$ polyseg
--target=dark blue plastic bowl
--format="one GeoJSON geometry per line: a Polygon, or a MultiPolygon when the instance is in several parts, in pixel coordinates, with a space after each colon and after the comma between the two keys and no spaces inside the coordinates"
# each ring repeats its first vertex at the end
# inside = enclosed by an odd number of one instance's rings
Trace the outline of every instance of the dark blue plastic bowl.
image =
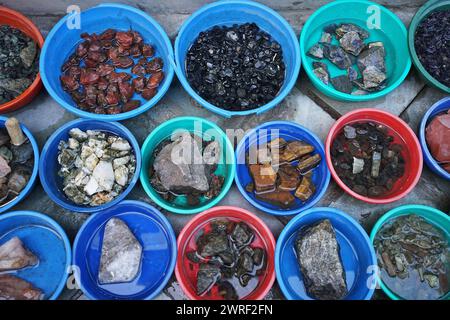
{"type": "Polygon", "coordinates": [[[292,89],[296,82],[300,69],[301,63],[299,42],[292,28],[287,21],[276,12],[268,7],[256,2],[245,0],[228,0],[224,1],[218,1],[204,6],[189,17],[182,26],[175,41],[175,51],[176,73],[181,83],[185,89],[196,101],[209,110],[225,117],[249,115],[254,113],[259,114],[271,109],[279,104],[288,94],[292,89]],[[285,81],[278,95],[270,102],[256,109],[244,111],[229,111],[215,106],[208,102],[196,93],[191,87],[186,77],[185,62],[187,52],[200,33],[209,29],[215,26],[231,26],[235,24],[253,23],[257,24],[261,29],[273,37],[282,46],[284,62],[286,66],[286,70],[285,81]]]}
{"type": "Polygon", "coordinates": [[[441,167],[431,154],[426,141],[426,133],[425,131],[427,126],[432,120],[436,115],[443,113],[450,109],[450,97],[446,97],[439,101],[434,104],[425,114],[422,119],[419,130],[419,138],[425,162],[430,169],[435,173],[444,178],[450,181],[450,174],[441,167]]]}
{"type": "Polygon", "coordinates": [[[143,11],[132,7],[120,4],[101,4],[80,13],[81,29],[69,29],[74,18],[70,15],[65,16],[55,25],[46,38],[40,57],[40,72],[44,86],[55,101],[64,108],[80,117],[110,121],[118,121],[134,117],[150,109],[164,96],[172,81],[174,72],[173,66],[173,48],[167,35],[160,25],[143,11]],[[77,107],[68,93],[64,91],[60,83],[61,67],[68,57],[73,54],[77,46],[82,40],[80,36],[83,32],[99,34],[109,28],[126,31],[131,29],[139,32],[145,41],[155,47],[155,56],[163,58],[165,78],[158,88],[158,92],[151,100],[146,102],[142,97],[135,95],[133,99],[141,100],[142,104],[138,109],[115,115],[100,115],[81,110],[77,107]]]}
{"type": "Polygon", "coordinates": [[[145,203],[137,201],[124,201],[116,206],[92,215],[83,225],[77,235],[74,243],[73,254],[74,258],[73,262],[76,272],[76,279],[81,289],[90,299],[103,300],[123,300],[127,299],[134,300],[148,300],[154,298],[165,286],[171,277],[175,266],[177,251],[176,237],[170,224],[163,214],[153,207],[145,203]],[[134,234],[143,247],[143,258],[139,273],[133,282],[102,285],[98,282],[98,275],[105,224],[113,217],[122,219],[134,234]]]}
{"type": "MultiPolygon", "coordinates": [[[[35,184],[38,173],[39,161],[39,149],[37,143],[32,134],[27,127],[21,124],[21,128],[22,130],[29,140],[33,148],[34,156],[34,165],[32,173],[30,179],[25,187],[15,199],[0,207],[0,213],[4,212],[8,210],[24,199],[32,190],[35,184]]],[[[0,116],[0,127],[5,128],[5,123],[8,118],[6,117],[0,116]]]]}
{"type": "Polygon", "coordinates": [[[330,178],[330,173],[326,164],[324,146],[318,137],[313,133],[307,129],[295,123],[287,121],[275,121],[273,122],[268,122],[257,127],[252,130],[245,135],[238,145],[236,151],[236,161],[237,167],[235,179],[237,186],[244,198],[257,208],[272,215],[294,215],[315,205],[323,196],[329,184],[330,178]],[[303,202],[296,198],[296,204],[294,208],[287,210],[282,209],[276,206],[260,200],[256,199],[254,193],[250,193],[245,190],[246,185],[253,181],[245,161],[246,154],[252,145],[268,142],[277,137],[284,138],[286,141],[301,140],[313,145],[315,149],[314,153],[318,153],[322,158],[320,165],[314,169],[312,180],[316,188],[316,192],[307,202],[303,202]]]}
{"type": "Polygon", "coordinates": [[[60,206],[68,210],[76,212],[90,213],[103,210],[113,206],[123,200],[131,191],[138,180],[141,167],[141,153],[138,143],[132,133],[124,126],[116,122],[107,122],[98,120],[78,119],[67,123],[61,127],[50,136],[42,150],[41,159],[39,163],[39,174],[41,183],[48,196],[56,203],[60,206]],[[124,138],[131,144],[136,160],[136,170],[132,180],[126,189],[117,197],[112,201],[103,205],[93,207],[77,205],[68,199],[62,190],[62,185],[63,179],[57,175],[60,167],[57,160],[58,150],[58,145],[61,140],[67,141],[69,137],[68,132],[73,128],[78,128],[84,131],[89,130],[98,130],[108,132],[124,138]]]}
{"type": "Polygon", "coordinates": [[[39,259],[39,264],[33,267],[29,267],[15,272],[9,273],[31,283],[35,287],[40,289],[44,294],[44,299],[55,300],[65,287],[71,262],[71,250],[70,243],[64,231],[54,220],[43,214],[37,212],[27,211],[14,211],[0,216],[0,246],[15,236],[20,238],[26,247],[34,253],[39,259]]]}
{"type": "Polygon", "coordinates": [[[376,285],[376,271],[377,263],[375,253],[368,236],[359,223],[345,213],[339,210],[330,208],[312,208],[300,214],[292,219],[286,226],[281,233],[277,241],[275,256],[275,268],[278,283],[285,297],[290,300],[311,300],[312,298],[307,294],[300,269],[296,258],[296,254],[294,246],[298,231],[303,228],[311,225],[323,219],[329,219],[335,229],[337,240],[340,246],[340,253],[346,276],[347,286],[349,293],[344,299],[349,300],[370,300],[374,292],[376,285]]]}

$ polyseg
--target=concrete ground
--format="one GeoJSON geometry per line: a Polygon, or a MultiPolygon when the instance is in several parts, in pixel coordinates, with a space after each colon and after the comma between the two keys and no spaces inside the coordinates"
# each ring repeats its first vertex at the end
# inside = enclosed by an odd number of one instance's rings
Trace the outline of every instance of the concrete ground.
{"type": "MultiPolygon", "coordinates": [[[[426,110],[446,94],[424,84],[413,68],[405,82],[393,92],[385,97],[375,101],[364,103],[346,103],[334,101],[317,91],[311,84],[302,70],[295,87],[283,103],[270,111],[261,115],[225,119],[197,105],[176,80],[160,103],[144,114],[123,122],[135,135],[139,143],[143,142],[147,135],[156,127],[165,121],[178,116],[199,116],[215,122],[223,129],[240,128],[246,130],[270,120],[287,120],[296,122],[312,130],[324,141],[329,128],[342,115],[357,108],[372,107],[388,111],[401,117],[417,132],[419,122],[426,110]]],[[[404,204],[423,204],[435,207],[445,212],[450,212],[450,182],[443,180],[424,167],[422,176],[417,186],[408,196],[397,202],[386,205],[370,205],[357,200],[347,195],[332,181],[326,194],[317,206],[327,206],[341,209],[359,220],[368,233],[377,219],[388,210],[404,204]]],[[[6,116],[15,116],[33,132],[41,148],[54,130],[75,117],[53,101],[44,90],[29,106],[6,116]]],[[[189,15],[208,1],[200,0],[167,0],[163,1],[151,0],[130,0],[121,2],[135,6],[147,12],[160,22],[173,40],[180,26],[189,15]]],[[[77,3],[64,0],[0,0],[0,4],[20,11],[32,19],[40,29],[44,37],[65,12],[68,5],[77,3]]],[[[38,184],[30,196],[14,208],[14,210],[34,210],[46,213],[61,224],[72,240],[86,218],[84,214],[66,211],[59,207],[48,198],[40,185],[38,184]]],[[[298,35],[309,14],[330,1],[322,0],[266,0],[262,2],[276,10],[288,20],[298,35]]],[[[276,238],[290,218],[286,217],[275,217],[256,210],[244,200],[234,185],[230,192],[220,205],[236,205],[254,212],[265,221],[276,238]]],[[[408,26],[414,14],[425,1],[417,0],[383,0],[378,2],[393,10],[408,26]]],[[[174,277],[158,298],[163,299],[186,299],[174,277]]],[[[177,234],[192,217],[173,214],[163,211],[172,224],[177,234]]],[[[152,203],[139,183],[128,198],[152,203]]],[[[85,299],[82,293],[72,286],[62,294],[61,299],[85,299]]],[[[276,284],[266,299],[282,299],[282,294],[276,284]]],[[[81,3],[81,8],[85,9],[103,1],[87,0],[81,3]]],[[[377,292],[376,297],[383,298],[381,293],[377,292]]]]}

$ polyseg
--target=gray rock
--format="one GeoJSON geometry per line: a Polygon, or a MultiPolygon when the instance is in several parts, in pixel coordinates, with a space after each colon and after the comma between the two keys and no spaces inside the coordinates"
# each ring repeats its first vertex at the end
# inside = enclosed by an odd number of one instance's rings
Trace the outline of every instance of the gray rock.
{"type": "Polygon", "coordinates": [[[313,298],[321,300],[335,300],[344,298],[347,293],[347,289],[344,270],[341,261],[339,253],[339,245],[336,240],[335,232],[329,220],[326,219],[300,232],[296,241],[296,248],[297,258],[300,266],[307,292],[313,298]]]}
{"type": "Polygon", "coordinates": [[[99,274],[99,280],[101,284],[128,282],[132,281],[136,276],[138,274],[142,258],[142,247],[126,224],[121,220],[117,218],[113,218],[108,221],[105,228],[103,240],[99,274]]]}
{"type": "Polygon", "coordinates": [[[188,133],[183,133],[171,143],[163,147],[156,157],[153,165],[156,173],[163,187],[167,190],[186,193],[192,191],[205,192],[209,190],[209,183],[206,175],[201,152],[201,147],[197,141],[188,133]]]}

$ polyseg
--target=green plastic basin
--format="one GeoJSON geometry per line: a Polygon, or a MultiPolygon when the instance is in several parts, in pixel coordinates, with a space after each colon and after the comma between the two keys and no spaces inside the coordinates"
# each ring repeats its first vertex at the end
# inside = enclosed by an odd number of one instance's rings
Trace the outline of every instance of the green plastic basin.
{"type": "MultiPolygon", "coordinates": [[[[313,85],[324,94],[336,100],[355,102],[356,101],[367,101],[379,98],[387,94],[396,88],[404,81],[411,67],[411,61],[408,50],[407,39],[407,31],[401,20],[393,13],[384,7],[376,3],[363,0],[339,0],[330,3],[322,7],[309,17],[302,30],[300,38],[301,56],[304,68],[313,85]],[[388,81],[386,88],[378,92],[370,93],[366,95],[354,95],[340,92],[333,88],[332,84],[326,85],[314,75],[312,65],[313,61],[318,61],[310,57],[306,54],[310,47],[319,42],[323,28],[331,24],[339,24],[341,23],[352,23],[361,27],[370,32],[370,36],[365,42],[369,42],[382,41],[386,49],[386,61],[388,81]],[[370,29],[367,22],[370,22],[372,27],[376,21],[372,19],[379,13],[379,28],[370,29]]],[[[325,58],[320,61],[327,63],[331,78],[345,74],[347,70],[340,70],[332,63],[325,58]]],[[[334,37],[333,44],[338,44],[338,42],[334,37]]]]}
{"type": "Polygon", "coordinates": [[[145,191],[152,200],[159,206],[171,212],[181,214],[192,214],[204,211],[212,207],[225,197],[233,182],[236,170],[235,163],[234,148],[224,132],[215,124],[209,121],[195,117],[179,117],[166,122],[154,129],[146,139],[142,147],[142,168],[140,176],[141,183],[145,191]],[[177,197],[175,202],[172,203],[165,200],[156,192],[150,183],[149,174],[149,169],[153,162],[153,152],[158,145],[165,140],[170,138],[173,133],[182,130],[186,130],[201,137],[206,141],[216,140],[219,141],[221,148],[221,160],[214,174],[224,176],[224,183],[220,194],[216,197],[210,200],[202,198],[199,205],[195,206],[188,206],[186,197],[177,197]]]}
{"type": "Polygon", "coordinates": [[[414,41],[416,30],[421,21],[425,18],[431,13],[435,11],[444,10],[450,10],[450,0],[433,0],[425,3],[417,12],[411,22],[408,33],[408,42],[409,48],[413,63],[421,75],[425,80],[429,84],[450,94],[450,87],[448,87],[433,78],[423,66],[420,61],[417,55],[415,48],[414,41]]]}
{"type": "MultiPolygon", "coordinates": [[[[380,218],[376,223],[371,232],[370,237],[372,245],[377,234],[384,224],[390,220],[398,217],[404,215],[414,214],[422,217],[441,230],[445,232],[448,241],[450,241],[450,217],[441,211],[431,207],[423,205],[403,205],[389,211],[380,218]]],[[[383,290],[390,299],[397,300],[404,300],[384,284],[380,277],[378,277],[378,281],[382,290],[383,290]]],[[[447,293],[447,294],[439,299],[443,300],[450,300],[450,293],[447,293]]]]}

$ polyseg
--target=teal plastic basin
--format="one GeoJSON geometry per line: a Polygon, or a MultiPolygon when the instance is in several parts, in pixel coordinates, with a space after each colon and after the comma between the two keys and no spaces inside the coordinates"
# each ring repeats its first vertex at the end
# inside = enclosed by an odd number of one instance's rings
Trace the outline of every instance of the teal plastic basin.
{"type": "Polygon", "coordinates": [[[214,123],[201,118],[193,117],[179,117],[166,122],[156,128],[146,139],[142,147],[142,168],[140,176],[141,183],[145,191],[152,200],[159,206],[171,212],[181,214],[192,214],[204,211],[212,207],[221,201],[225,196],[229,190],[234,180],[236,168],[235,163],[234,148],[224,132],[214,123]],[[224,183],[220,194],[216,197],[210,200],[202,199],[198,206],[188,206],[186,197],[178,197],[174,203],[166,201],[156,192],[150,183],[149,174],[149,170],[153,162],[153,152],[158,145],[165,140],[170,138],[173,133],[181,130],[186,130],[201,137],[206,141],[216,140],[219,141],[221,148],[221,160],[214,174],[224,176],[224,183]]]}
{"type": "MultiPolygon", "coordinates": [[[[401,20],[393,13],[384,7],[376,3],[363,0],[338,0],[330,3],[322,7],[309,17],[302,30],[300,40],[301,57],[305,71],[313,84],[319,91],[332,98],[337,100],[354,102],[359,101],[367,101],[379,98],[389,93],[399,86],[405,79],[411,67],[411,60],[409,54],[407,40],[407,31],[401,20]],[[309,49],[320,40],[321,35],[323,28],[331,24],[339,24],[341,23],[353,23],[369,31],[370,37],[364,41],[369,42],[382,41],[386,49],[386,63],[388,80],[386,88],[378,92],[370,93],[366,95],[352,95],[338,91],[330,84],[326,85],[314,75],[312,65],[313,61],[319,61],[310,57],[306,54],[309,49]],[[379,28],[372,29],[368,27],[368,22],[376,23],[374,19],[379,12],[379,28]]],[[[340,70],[332,63],[326,59],[322,59],[321,61],[327,64],[330,73],[330,77],[334,77],[346,74],[346,70],[340,70]]],[[[339,44],[334,37],[333,44],[339,44]]]]}
{"type": "MultiPolygon", "coordinates": [[[[441,230],[444,231],[447,237],[448,241],[450,241],[450,217],[441,211],[431,207],[423,205],[405,205],[398,207],[391,210],[382,216],[377,222],[373,228],[370,237],[372,244],[378,232],[386,222],[400,216],[414,214],[422,217],[441,230]]],[[[403,298],[398,295],[385,285],[381,279],[381,277],[378,277],[378,281],[381,288],[391,300],[403,300],[403,298]]],[[[450,300],[450,293],[447,293],[445,296],[441,297],[441,300],[450,300]]]]}

